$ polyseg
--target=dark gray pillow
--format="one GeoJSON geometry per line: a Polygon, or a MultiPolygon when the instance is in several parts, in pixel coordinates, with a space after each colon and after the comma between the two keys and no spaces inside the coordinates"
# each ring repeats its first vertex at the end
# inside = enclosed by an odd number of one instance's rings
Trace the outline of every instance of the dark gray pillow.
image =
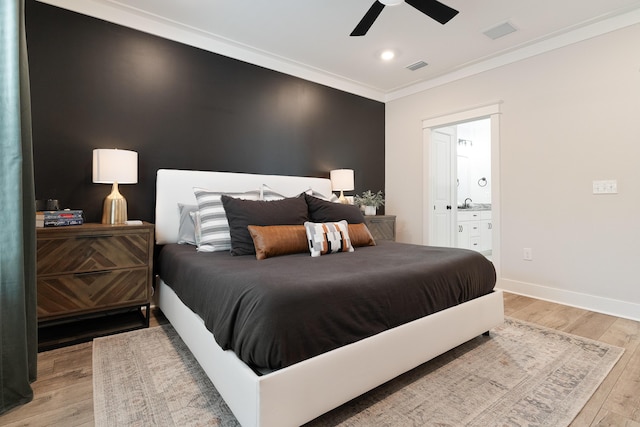
{"type": "Polygon", "coordinates": [[[248,255],[255,254],[255,249],[253,241],[248,229],[249,225],[265,226],[274,225],[302,225],[309,220],[306,200],[302,197],[288,198],[270,201],[260,201],[244,200],[222,195],[221,198],[226,214],[230,229],[232,255],[248,255]]]}
{"type": "Polygon", "coordinates": [[[318,223],[331,222],[336,222],[344,220],[351,224],[364,223],[364,216],[358,207],[354,205],[337,203],[327,201],[305,194],[305,198],[308,206],[310,221],[318,223]]]}

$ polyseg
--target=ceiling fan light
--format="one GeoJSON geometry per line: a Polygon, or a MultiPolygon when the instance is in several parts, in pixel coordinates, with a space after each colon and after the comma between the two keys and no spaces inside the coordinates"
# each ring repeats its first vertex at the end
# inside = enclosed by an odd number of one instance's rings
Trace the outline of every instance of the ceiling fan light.
{"type": "Polygon", "coordinates": [[[404,2],[404,0],[378,0],[378,1],[386,6],[395,6],[400,4],[404,2]]]}

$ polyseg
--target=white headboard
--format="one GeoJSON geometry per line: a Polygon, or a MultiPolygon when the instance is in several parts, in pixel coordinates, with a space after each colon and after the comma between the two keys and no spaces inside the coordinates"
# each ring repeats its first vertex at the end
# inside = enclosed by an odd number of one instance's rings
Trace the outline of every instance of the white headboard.
{"type": "Polygon", "coordinates": [[[222,172],[161,169],[157,171],[156,192],[156,201],[155,238],[157,244],[176,243],[178,238],[179,218],[178,203],[189,204],[193,205],[197,204],[193,190],[194,186],[216,191],[231,192],[243,192],[251,190],[260,190],[263,184],[286,196],[293,196],[306,191],[310,188],[324,195],[329,196],[332,190],[330,180],[325,178],[300,177],[292,176],[268,175],[222,172]]]}

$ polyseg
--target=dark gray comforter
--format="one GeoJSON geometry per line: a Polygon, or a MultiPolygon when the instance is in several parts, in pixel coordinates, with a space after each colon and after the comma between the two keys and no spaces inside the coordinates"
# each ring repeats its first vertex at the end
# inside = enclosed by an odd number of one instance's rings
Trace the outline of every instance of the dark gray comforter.
{"type": "Polygon", "coordinates": [[[192,245],[166,245],[159,255],[159,274],[187,306],[200,315],[222,349],[232,349],[245,363],[257,369],[278,369],[491,292],[497,278],[493,265],[481,254],[468,250],[420,246],[381,241],[377,246],[355,248],[355,252],[334,254],[313,258],[307,253],[282,256],[258,261],[252,256],[231,256],[228,252],[198,253],[192,245]]]}

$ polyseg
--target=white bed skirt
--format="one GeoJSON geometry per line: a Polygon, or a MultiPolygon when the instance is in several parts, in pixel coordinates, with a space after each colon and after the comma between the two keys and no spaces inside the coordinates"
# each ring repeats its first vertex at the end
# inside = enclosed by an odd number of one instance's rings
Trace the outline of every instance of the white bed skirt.
{"type": "Polygon", "coordinates": [[[503,295],[499,290],[487,295],[395,328],[263,376],[258,376],[231,351],[224,351],[217,344],[201,318],[185,306],[169,286],[159,279],[157,288],[159,306],[199,362],[242,426],[281,427],[301,425],[401,374],[501,324],[504,318],[503,295]]]}

